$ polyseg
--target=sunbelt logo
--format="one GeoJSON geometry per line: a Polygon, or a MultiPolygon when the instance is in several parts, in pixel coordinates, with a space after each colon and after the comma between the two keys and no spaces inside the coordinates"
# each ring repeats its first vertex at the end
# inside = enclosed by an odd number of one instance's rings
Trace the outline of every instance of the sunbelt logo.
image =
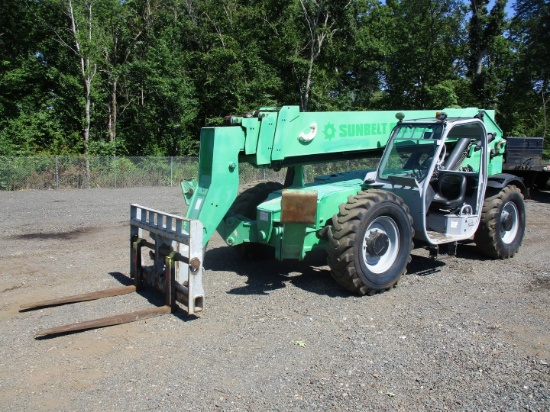
{"type": "Polygon", "coordinates": [[[375,135],[388,135],[395,123],[359,123],[339,124],[327,123],[325,126],[323,131],[325,139],[330,140],[337,138],[364,137],[375,135]]]}

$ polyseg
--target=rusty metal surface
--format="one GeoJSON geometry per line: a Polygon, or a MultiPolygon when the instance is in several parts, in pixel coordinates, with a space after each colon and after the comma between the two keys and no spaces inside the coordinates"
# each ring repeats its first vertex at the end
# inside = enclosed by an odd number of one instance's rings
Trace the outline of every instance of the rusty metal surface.
{"type": "Polygon", "coordinates": [[[136,291],[136,287],[132,285],[130,286],[118,287],[89,293],[70,296],[27,304],[20,306],[20,312],[33,310],[43,308],[63,305],[73,303],[95,300],[102,298],[122,295],[134,292],[136,291]]]}
{"type": "Polygon", "coordinates": [[[317,201],[318,195],[316,190],[301,190],[287,189],[282,191],[281,216],[281,222],[286,223],[300,223],[311,224],[316,222],[317,206],[317,201]]]}
{"type": "Polygon", "coordinates": [[[163,306],[134,312],[126,313],[113,316],[77,323],[70,324],[38,331],[35,335],[36,338],[42,338],[48,336],[53,336],[62,334],[73,333],[86,330],[99,328],[122,324],[133,322],[171,313],[173,309],[169,306],[163,306]]]}
{"type": "Polygon", "coordinates": [[[201,267],[201,263],[200,259],[199,259],[195,257],[191,259],[190,264],[189,262],[192,271],[195,272],[201,267]]]}

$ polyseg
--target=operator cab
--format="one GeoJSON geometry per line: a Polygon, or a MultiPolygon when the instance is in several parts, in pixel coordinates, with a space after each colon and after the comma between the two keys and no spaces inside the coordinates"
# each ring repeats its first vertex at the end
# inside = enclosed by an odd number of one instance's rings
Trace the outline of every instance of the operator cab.
{"type": "Polygon", "coordinates": [[[376,186],[392,192],[401,197],[410,209],[416,239],[423,240],[433,245],[454,242],[472,237],[479,225],[486,183],[487,169],[487,134],[483,122],[477,118],[459,118],[447,119],[446,114],[438,114],[437,118],[406,121],[400,120],[393,130],[374,178],[376,186]]]}

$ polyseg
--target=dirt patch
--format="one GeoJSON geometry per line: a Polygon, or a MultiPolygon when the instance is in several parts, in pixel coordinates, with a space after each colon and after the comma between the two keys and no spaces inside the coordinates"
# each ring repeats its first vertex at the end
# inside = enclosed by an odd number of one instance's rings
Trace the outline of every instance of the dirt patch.
{"type": "Polygon", "coordinates": [[[541,291],[550,290],[550,277],[535,277],[530,286],[530,290],[532,291],[543,290],[541,291]]]}
{"type": "Polygon", "coordinates": [[[62,232],[49,232],[30,233],[17,235],[13,236],[14,239],[19,240],[72,240],[77,239],[83,236],[89,235],[96,232],[100,230],[96,228],[83,228],[62,232]]]}

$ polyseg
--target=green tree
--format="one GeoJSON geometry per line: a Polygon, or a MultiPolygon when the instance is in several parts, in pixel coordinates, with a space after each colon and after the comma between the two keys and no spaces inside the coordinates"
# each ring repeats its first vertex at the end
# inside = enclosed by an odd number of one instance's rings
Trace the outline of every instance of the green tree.
{"type": "Polygon", "coordinates": [[[499,73],[498,67],[496,63],[497,55],[502,46],[503,35],[507,27],[505,8],[508,0],[496,0],[492,8],[488,11],[489,0],[470,0],[470,7],[471,17],[469,23],[468,41],[469,47],[467,59],[467,74],[471,82],[471,92],[475,100],[474,104],[486,108],[496,108],[498,96],[501,91],[502,82],[499,73]]]}
{"type": "Polygon", "coordinates": [[[314,110],[347,110],[371,107],[372,98],[380,89],[381,62],[384,54],[375,34],[381,25],[379,12],[384,8],[377,1],[363,0],[331,4],[330,15],[332,30],[323,45],[322,52],[314,62],[312,73],[313,85],[311,99],[311,105],[314,110]]]}
{"type": "Polygon", "coordinates": [[[461,2],[450,0],[442,1],[424,0],[420,1],[404,0],[400,1],[392,0],[387,2],[380,19],[379,34],[383,42],[384,63],[381,73],[383,94],[378,106],[385,109],[419,109],[432,107],[453,106],[460,103],[458,93],[461,83],[459,60],[463,34],[462,23],[465,12],[461,2]]]}
{"type": "Polygon", "coordinates": [[[135,51],[137,45],[144,33],[144,15],[139,9],[135,1],[125,2],[118,0],[111,0],[104,3],[102,12],[105,35],[105,41],[102,53],[104,62],[102,70],[105,74],[105,86],[108,90],[109,100],[108,98],[107,124],[109,143],[116,147],[115,141],[117,134],[117,127],[118,115],[120,110],[118,102],[119,86],[120,79],[125,66],[135,51]]]}
{"type": "Polygon", "coordinates": [[[541,135],[546,138],[549,134],[550,110],[549,101],[550,91],[550,0],[517,0],[516,5],[516,15],[514,20],[517,38],[520,42],[525,71],[531,81],[532,88],[538,99],[538,105],[532,108],[537,112],[534,118],[534,134],[541,135]]]}
{"type": "Polygon", "coordinates": [[[184,155],[196,153],[197,147],[196,133],[193,128],[197,113],[197,103],[193,81],[189,75],[187,62],[188,54],[181,37],[187,23],[184,1],[159,1],[141,0],[132,3],[133,11],[127,11],[127,16],[131,16],[136,26],[127,37],[126,53],[129,53],[119,69],[119,88],[117,93],[120,109],[118,120],[119,130],[117,134],[124,142],[125,148],[130,154],[145,155],[184,155]]]}
{"type": "MultiPolygon", "coordinates": [[[[510,72],[506,78],[505,87],[499,106],[499,123],[507,136],[548,136],[549,113],[548,98],[550,91],[549,87],[550,57],[550,2],[541,0],[521,0],[516,2],[515,8],[516,12],[511,22],[510,31],[510,37],[513,53],[508,65],[510,72]]],[[[546,156],[550,158],[550,145],[549,140],[545,139],[544,147],[546,156]]]]}
{"type": "Polygon", "coordinates": [[[35,17],[40,11],[40,2],[25,2],[14,0],[6,0],[0,3],[0,155],[27,155],[46,152],[59,145],[63,138],[61,122],[56,117],[53,109],[56,99],[54,76],[42,51],[51,42],[42,25],[37,25],[35,17]]]}
{"type": "MultiPolygon", "coordinates": [[[[61,4],[68,16],[70,28],[70,37],[68,38],[62,34],[62,30],[57,30],[56,35],[60,43],[64,45],[74,53],[80,70],[81,79],[84,85],[84,122],[83,127],[84,153],[88,155],[90,135],[91,119],[92,88],[98,71],[98,62],[100,58],[101,47],[98,43],[97,37],[98,25],[94,7],[95,3],[91,0],[73,3],[72,0],[64,0],[61,4]]],[[[88,162],[86,167],[88,180],[89,178],[89,165],[88,162]]]]}

